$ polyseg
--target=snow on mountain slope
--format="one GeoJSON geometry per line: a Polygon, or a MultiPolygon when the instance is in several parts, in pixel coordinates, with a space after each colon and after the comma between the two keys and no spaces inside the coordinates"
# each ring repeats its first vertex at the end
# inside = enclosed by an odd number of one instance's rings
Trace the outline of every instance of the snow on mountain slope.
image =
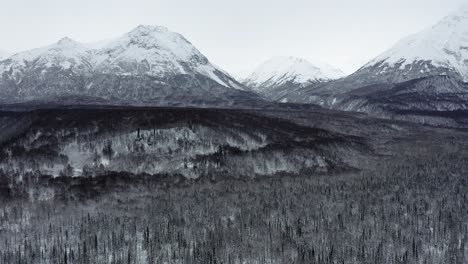
{"type": "Polygon", "coordinates": [[[139,26],[133,30],[111,41],[85,45],[67,38],[49,46],[18,53],[0,62],[0,101],[12,102],[63,100],[68,97],[77,100],[90,100],[94,102],[102,100],[135,104],[178,105],[230,105],[263,101],[259,96],[249,91],[228,74],[213,64],[180,34],[172,32],[165,28],[156,26],[139,26]]]}
{"type": "Polygon", "coordinates": [[[295,57],[275,57],[263,63],[248,77],[243,82],[244,84],[259,93],[267,97],[274,99],[279,93],[283,93],[295,88],[302,87],[315,83],[327,81],[340,78],[344,76],[344,72],[325,64],[313,64],[304,59],[295,57]]]}
{"type": "Polygon", "coordinates": [[[52,45],[45,47],[18,53],[9,58],[8,62],[0,64],[0,73],[12,69],[14,73],[30,68],[36,69],[41,68],[58,67],[62,69],[76,68],[82,70],[86,69],[90,71],[126,75],[144,74],[159,77],[163,77],[168,74],[174,75],[181,74],[200,74],[213,80],[225,87],[245,90],[242,86],[221,69],[209,62],[207,58],[203,55],[188,41],[182,35],[170,31],[166,28],[157,26],[147,26],[141,25],[119,38],[109,41],[98,42],[86,45],[77,42],[68,38],[64,38],[52,45]]]}
{"type": "Polygon", "coordinates": [[[166,28],[145,26],[140,26],[118,39],[105,46],[97,52],[97,62],[98,66],[113,67],[109,70],[123,71],[123,72],[136,70],[138,69],[124,68],[119,64],[133,62],[137,63],[146,62],[151,73],[156,75],[161,74],[167,71],[181,73],[186,73],[184,65],[180,62],[191,62],[192,58],[197,55],[206,60],[193,46],[180,35],[175,33],[169,32],[166,28]]]}
{"type": "Polygon", "coordinates": [[[50,68],[58,68],[64,70],[70,69],[79,71],[90,70],[93,68],[93,59],[92,52],[80,43],[69,38],[66,37],[51,45],[15,54],[11,56],[0,64],[0,73],[8,70],[12,70],[12,74],[15,75],[25,71],[38,69],[45,71],[50,68]]]}
{"type": "MultiPolygon", "coordinates": [[[[368,101],[363,97],[367,97],[374,93],[381,96],[390,94],[382,92],[393,88],[395,84],[406,83],[413,80],[429,78],[419,83],[418,99],[430,101],[435,110],[443,108],[432,94],[437,91],[438,96],[443,89],[445,95],[450,94],[454,101],[466,100],[466,96],[461,93],[459,87],[464,85],[455,84],[450,80],[456,80],[460,82],[468,82],[468,9],[466,6],[445,17],[433,26],[421,32],[405,38],[354,73],[344,78],[327,83],[295,90],[278,99],[290,102],[311,103],[317,104],[327,107],[343,109],[341,101],[353,102],[358,101],[368,101]],[[446,78],[431,78],[433,77],[448,77],[446,78]]],[[[395,107],[401,107],[393,102],[395,107]]]]}
{"type": "Polygon", "coordinates": [[[227,78],[226,73],[210,63],[206,57],[181,35],[170,31],[166,27],[140,25],[130,32],[104,46],[96,52],[96,64],[98,69],[103,71],[130,75],[143,73],[160,77],[168,73],[175,74],[189,74],[198,73],[214,80],[221,85],[233,88],[242,89],[241,85],[233,85],[234,81],[227,78]]]}
{"type": "Polygon", "coordinates": [[[280,85],[290,81],[297,83],[305,83],[336,79],[344,76],[343,72],[328,65],[320,65],[321,67],[315,65],[302,58],[290,57],[275,57],[265,62],[258,67],[245,81],[250,86],[255,89],[259,89],[266,86],[280,85]]]}
{"type": "Polygon", "coordinates": [[[407,71],[405,79],[410,79],[434,74],[441,75],[459,75],[463,80],[468,81],[468,8],[464,7],[446,17],[437,24],[419,33],[410,36],[403,39],[390,49],[379,56],[364,66],[361,71],[371,70],[374,74],[384,74],[394,71],[407,71]]]}
{"type": "Polygon", "coordinates": [[[468,8],[464,7],[444,18],[433,26],[421,32],[405,38],[354,73],[347,77],[331,82],[318,84],[313,86],[296,89],[276,100],[299,103],[311,103],[320,105],[324,107],[348,111],[359,111],[385,117],[389,117],[400,111],[455,111],[468,109],[468,44],[468,8]]]}

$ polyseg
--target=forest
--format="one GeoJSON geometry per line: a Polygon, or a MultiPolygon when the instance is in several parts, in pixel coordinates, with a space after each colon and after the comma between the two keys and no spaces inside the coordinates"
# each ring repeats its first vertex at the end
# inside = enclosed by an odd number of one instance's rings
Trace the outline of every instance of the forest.
{"type": "Polygon", "coordinates": [[[358,115],[311,111],[275,111],[203,109],[158,109],[55,109],[21,112],[0,112],[0,155],[0,263],[201,263],[259,263],[328,263],[332,264],[385,263],[466,264],[468,260],[468,132],[460,129],[434,128],[398,121],[376,120],[358,115]]]}

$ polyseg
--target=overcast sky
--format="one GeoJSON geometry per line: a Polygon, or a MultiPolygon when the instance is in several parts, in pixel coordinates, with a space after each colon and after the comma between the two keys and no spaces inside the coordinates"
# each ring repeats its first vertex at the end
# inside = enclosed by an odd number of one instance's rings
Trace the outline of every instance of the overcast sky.
{"type": "Polygon", "coordinates": [[[417,32],[435,23],[440,19],[460,6],[467,0],[260,0],[51,0],[0,0],[0,32],[1,36],[0,49],[12,52],[20,51],[50,44],[66,36],[82,42],[92,42],[116,37],[134,28],[139,24],[162,25],[182,34],[214,63],[234,74],[249,71],[265,60],[275,56],[296,56],[328,63],[350,73],[391,46],[397,41],[406,35],[417,32]]]}

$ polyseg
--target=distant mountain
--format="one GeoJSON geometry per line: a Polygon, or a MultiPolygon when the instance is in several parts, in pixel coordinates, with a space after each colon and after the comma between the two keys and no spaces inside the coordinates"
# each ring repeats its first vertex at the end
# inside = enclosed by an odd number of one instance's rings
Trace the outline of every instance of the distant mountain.
{"type": "Polygon", "coordinates": [[[319,65],[310,63],[310,62],[302,58],[292,57],[275,57],[263,63],[249,76],[243,80],[243,84],[250,88],[254,91],[272,100],[275,100],[288,93],[296,89],[317,83],[325,82],[343,77],[344,73],[340,70],[328,65],[324,64],[319,65]]]}
{"type": "Polygon", "coordinates": [[[80,43],[68,38],[64,38],[49,46],[15,54],[0,63],[0,101],[17,102],[44,100],[55,101],[65,98],[83,98],[105,99],[110,103],[149,104],[156,105],[222,105],[226,106],[258,101],[260,97],[250,92],[241,84],[222,70],[214,65],[180,34],[172,32],[163,27],[151,26],[139,26],[133,30],[114,40],[95,48],[80,43]]]}
{"type": "Polygon", "coordinates": [[[430,28],[402,40],[393,47],[368,63],[356,72],[345,78],[324,84],[317,84],[295,90],[279,99],[291,102],[310,103],[318,104],[325,107],[345,110],[362,111],[372,113],[381,113],[405,109],[438,111],[468,109],[468,89],[466,83],[468,79],[468,8],[463,8],[444,18],[438,23],[430,28]]]}

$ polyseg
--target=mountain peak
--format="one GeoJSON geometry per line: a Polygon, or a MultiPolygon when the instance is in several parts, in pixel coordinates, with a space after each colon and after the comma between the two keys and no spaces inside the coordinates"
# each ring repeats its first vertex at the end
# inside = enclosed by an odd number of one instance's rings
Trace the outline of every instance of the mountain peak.
{"type": "Polygon", "coordinates": [[[54,45],[51,46],[56,46],[68,48],[73,47],[85,47],[82,44],[77,41],[74,40],[68,37],[63,37],[54,45]]]}
{"type": "Polygon", "coordinates": [[[267,63],[274,63],[272,62],[279,63],[292,63],[290,64],[299,63],[310,63],[305,59],[300,57],[290,56],[275,56],[264,62],[267,63]]]}
{"type": "Polygon", "coordinates": [[[237,89],[243,89],[243,87],[229,78],[225,72],[210,63],[206,57],[179,33],[173,32],[166,28],[161,26],[139,25],[131,31],[114,40],[96,51],[96,64],[99,69],[104,71],[128,75],[133,74],[143,74],[160,77],[170,74],[173,75],[185,74],[183,75],[200,74],[214,80],[219,84],[226,87],[233,87],[237,89]],[[221,80],[218,76],[222,76],[221,80]]]}
{"type": "Polygon", "coordinates": [[[78,71],[87,70],[90,68],[91,51],[84,46],[82,44],[67,37],[64,37],[58,41],[47,46],[30,50],[17,53],[11,56],[7,63],[4,64],[0,64],[0,73],[6,70],[12,69],[15,74],[20,72],[26,68],[30,67],[31,70],[41,69],[42,73],[46,73],[48,69],[54,67],[67,70],[73,68],[78,71]]]}
{"type": "Polygon", "coordinates": [[[173,72],[185,73],[186,66],[190,67],[196,65],[188,65],[188,63],[197,64],[208,64],[207,60],[197,49],[180,34],[170,31],[167,28],[159,26],[139,25],[131,31],[116,39],[97,52],[103,61],[112,62],[113,64],[126,61],[138,63],[144,61],[150,65],[151,71],[155,72],[175,71],[173,72]]]}
{"type": "Polygon", "coordinates": [[[75,42],[75,41],[68,37],[65,37],[61,38],[58,42],[59,44],[64,43],[70,43],[75,42]]]}
{"type": "Polygon", "coordinates": [[[266,82],[285,82],[292,81],[300,83],[319,81],[334,79],[342,77],[343,73],[339,70],[327,65],[316,65],[303,58],[291,56],[278,56],[272,58],[261,64],[247,80],[254,81],[259,85],[266,82]]]}
{"type": "Polygon", "coordinates": [[[245,79],[244,84],[254,90],[274,99],[276,96],[276,91],[280,93],[285,92],[281,87],[285,89],[295,88],[309,85],[313,83],[327,81],[340,78],[344,76],[343,72],[326,64],[320,64],[312,63],[303,58],[291,56],[277,56],[266,61],[258,67],[256,69],[249,77],[245,79]]]}
{"type": "Polygon", "coordinates": [[[451,27],[455,26],[459,26],[466,25],[468,22],[468,3],[467,5],[463,5],[459,8],[450,14],[446,16],[440,21],[431,28],[436,28],[442,26],[451,26],[451,27]]]}
{"type": "Polygon", "coordinates": [[[300,63],[303,62],[307,62],[307,60],[303,58],[292,56],[276,56],[272,58],[271,57],[270,61],[283,61],[296,62],[300,63]]]}
{"type": "Polygon", "coordinates": [[[243,98],[256,101],[262,99],[249,91],[240,91],[246,88],[219,68],[209,62],[205,56],[180,34],[159,26],[139,25],[131,31],[98,47],[88,47],[67,37],[47,46],[15,54],[8,60],[0,60],[0,93],[2,98],[14,98],[19,101],[40,98],[75,95],[96,97],[109,99],[128,100],[134,102],[158,102],[162,104],[185,104],[202,102],[210,104],[222,101],[230,104],[243,98]],[[10,79],[17,81],[13,87],[10,79]],[[9,78],[6,83],[3,78],[9,78]]]}
{"type": "Polygon", "coordinates": [[[383,53],[363,67],[363,71],[370,68],[376,68],[378,74],[387,74],[393,71],[412,71],[414,74],[406,74],[410,78],[417,78],[436,74],[439,75],[448,72],[461,76],[464,80],[468,80],[468,8],[464,7],[447,16],[431,27],[416,34],[404,38],[391,48],[383,53]]]}
{"type": "Polygon", "coordinates": [[[183,36],[178,33],[170,31],[168,28],[161,26],[143,25],[139,25],[132,30],[116,41],[110,44],[112,45],[118,43],[120,45],[125,42],[129,45],[137,45],[148,49],[149,48],[159,47],[159,48],[172,46],[192,46],[183,36]]]}
{"type": "Polygon", "coordinates": [[[139,25],[131,31],[128,33],[133,34],[149,34],[153,32],[158,32],[162,33],[169,32],[168,28],[161,26],[147,25],[143,25],[141,24],[139,25]]]}

